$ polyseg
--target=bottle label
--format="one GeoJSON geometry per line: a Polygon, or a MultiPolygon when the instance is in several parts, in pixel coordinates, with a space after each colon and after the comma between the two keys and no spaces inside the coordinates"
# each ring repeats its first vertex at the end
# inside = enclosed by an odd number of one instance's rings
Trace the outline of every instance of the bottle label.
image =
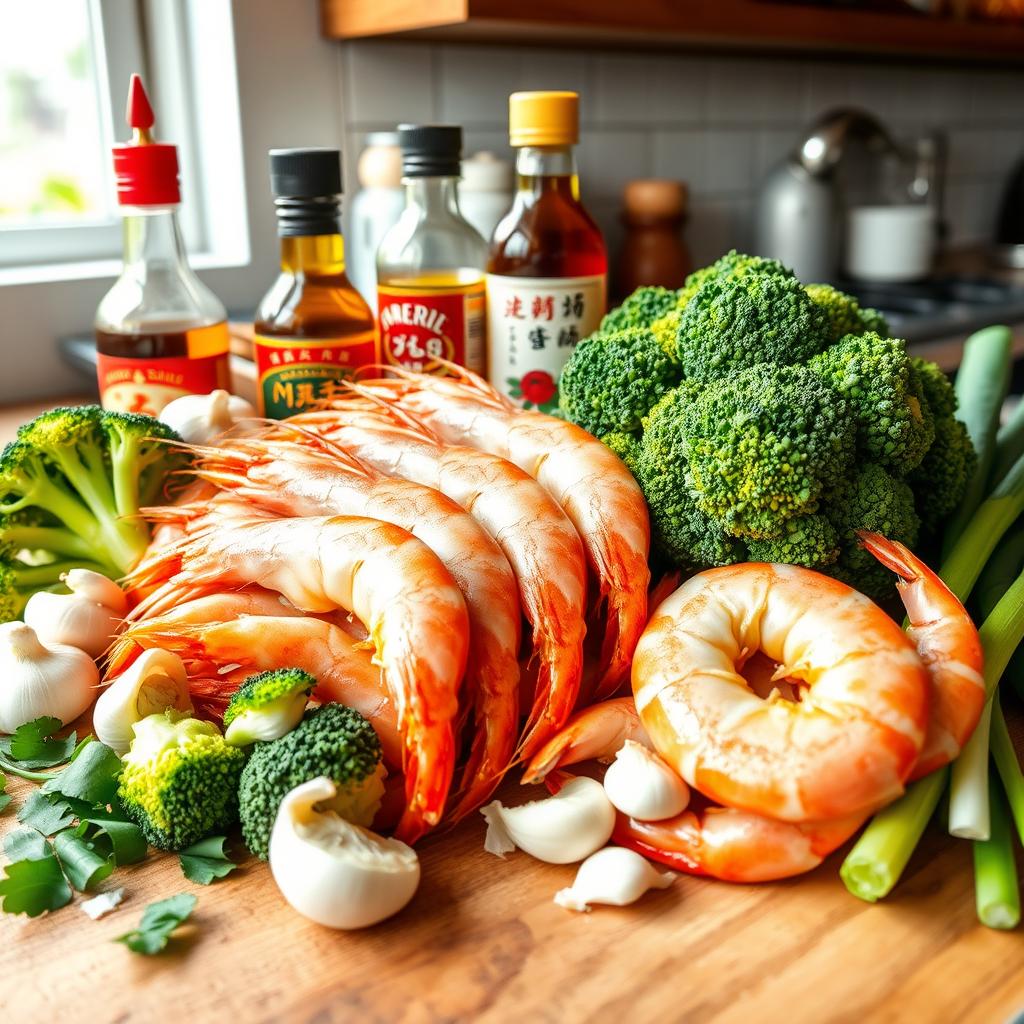
{"type": "Polygon", "coordinates": [[[378,283],[378,322],[384,363],[410,370],[430,373],[445,372],[436,361],[440,358],[454,362],[478,373],[484,373],[485,286],[483,279],[471,284],[446,287],[408,287],[378,283]]]}
{"type": "Polygon", "coordinates": [[[375,332],[367,331],[341,339],[323,338],[283,338],[255,334],[253,348],[257,374],[257,396],[260,414],[275,419],[281,419],[306,411],[320,403],[327,402],[346,393],[341,382],[362,367],[379,363],[375,332]]]}
{"type": "Polygon", "coordinates": [[[605,312],[607,279],[602,275],[567,278],[529,278],[488,274],[487,279],[488,326],[490,381],[495,388],[525,408],[551,412],[558,407],[558,382],[561,370],[579,341],[596,330],[605,312]]]}

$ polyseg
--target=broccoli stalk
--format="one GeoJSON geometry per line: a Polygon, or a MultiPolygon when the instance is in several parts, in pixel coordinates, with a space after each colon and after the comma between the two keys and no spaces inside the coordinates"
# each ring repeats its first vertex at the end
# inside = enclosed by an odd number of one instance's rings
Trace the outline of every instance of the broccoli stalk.
{"type": "Polygon", "coordinates": [[[257,741],[270,741],[278,738],[294,728],[301,720],[311,694],[316,685],[316,678],[299,668],[286,668],[268,671],[246,678],[231,697],[224,714],[225,739],[230,745],[247,746],[257,741]]]}

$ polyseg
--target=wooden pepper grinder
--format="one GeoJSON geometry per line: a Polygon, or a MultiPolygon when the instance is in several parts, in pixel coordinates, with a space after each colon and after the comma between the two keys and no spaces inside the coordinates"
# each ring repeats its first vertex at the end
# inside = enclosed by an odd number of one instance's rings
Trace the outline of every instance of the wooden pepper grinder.
{"type": "Polygon", "coordinates": [[[622,220],[626,228],[626,234],[620,251],[616,274],[614,278],[616,297],[621,299],[642,285],[658,285],[678,289],[693,268],[690,254],[681,233],[686,217],[687,188],[684,182],[660,179],[629,181],[624,188],[622,220]]]}

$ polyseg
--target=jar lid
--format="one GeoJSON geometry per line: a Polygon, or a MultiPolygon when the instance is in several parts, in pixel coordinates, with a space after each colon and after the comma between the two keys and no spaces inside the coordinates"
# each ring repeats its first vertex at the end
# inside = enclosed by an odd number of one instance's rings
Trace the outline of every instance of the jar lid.
{"type": "Polygon", "coordinates": [[[173,205],[180,202],[179,172],[176,145],[154,142],[151,131],[154,123],[154,115],[140,76],[132,73],[130,80],[126,114],[127,125],[133,129],[133,140],[128,143],[113,145],[112,150],[118,202],[122,205],[145,206],[173,205]]]}
{"type": "Polygon", "coordinates": [[[579,95],[571,91],[532,91],[511,93],[509,100],[509,132],[510,142],[513,147],[534,146],[555,146],[576,145],[579,135],[579,95]]]}
{"type": "Polygon", "coordinates": [[[687,185],[683,182],[666,179],[639,179],[626,182],[623,193],[623,203],[627,213],[655,217],[676,217],[684,212],[687,202],[687,185]]]}
{"type": "Polygon", "coordinates": [[[402,153],[402,169],[404,177],[458,177],[460,173],[460,160],[462,152],[462,129],[460,125],[442,124],[400,124],[398,128],[399,142],[402,153]]]}
{"type": "Polygon", "coordinates": [[[311,148],[273,149],[269,151],[271,191],[274,196],[311,197],[337,196],[342,192],[341,155],[338,149],[313,147],[311,148]]]}
{"type": "Polygon", "coordinates": [[[511,162],[502,159],[496,154],[490,151],[481,151],[462,161],[461,167],[463,183],[462,192],[483,192],[506,193],[511,191],[514,178],[511,162]]]}

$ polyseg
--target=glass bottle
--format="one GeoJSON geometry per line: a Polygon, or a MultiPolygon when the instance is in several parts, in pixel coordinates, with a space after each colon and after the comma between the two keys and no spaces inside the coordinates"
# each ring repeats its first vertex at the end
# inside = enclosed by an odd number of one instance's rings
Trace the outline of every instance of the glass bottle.
{"type": "Polygon", "coordinates": [[[224,306],[190,269],[177,216],[180,197],[176,147],[152,140],[153,112],[138,74],[131,77],[126,121],[133,130],[133,142],[113,147],[118,196],[124,218],[124,260],[121,274],[99,304],[94,322],[100,399],[104,408],[157,415],[171,400],[186,394],[202,394],[230,388],[229,339],[224,306]]]}
{"type": "Polygon", "coordinates": [[[341,164],[339,150],[313,148],[270,150],[270,175],[280,242],[281,272],[259,304],[254,323],[254,355],[257,373],[257,396],[260,414],[279,420],[302,411],[319,402],[339,395],[339,382],[359,369],[379,362],[373,313],[345,274],[344,246],[340,225],[341,164]]]}
{"type": "Polygon", "coordinates": [[[557,382],[562,368],[578,341],[597,329],[606,308],[608,260],[601,231],[582,204],[573,146],[578,142],[578,94],[571,92],[522,92],[510,95],[510,143],[516,150],[517,188],[512,207],[496,228],[488,262],[487,285],[490,383],[524,407],[552,411],[558,404],[557,382]]]}
{"type": "Polygon", "coordinates": [[[407,204],[401,216],[381,241],[377,259],[379,333],[383,362],[412,370],[444,374],[439,357],[484,374],[486,370],[484,270],[487,258],[487,244],[461,214],[458,202],[462,131],[455,125],[400,125],[399,132],[407,204]]]}

